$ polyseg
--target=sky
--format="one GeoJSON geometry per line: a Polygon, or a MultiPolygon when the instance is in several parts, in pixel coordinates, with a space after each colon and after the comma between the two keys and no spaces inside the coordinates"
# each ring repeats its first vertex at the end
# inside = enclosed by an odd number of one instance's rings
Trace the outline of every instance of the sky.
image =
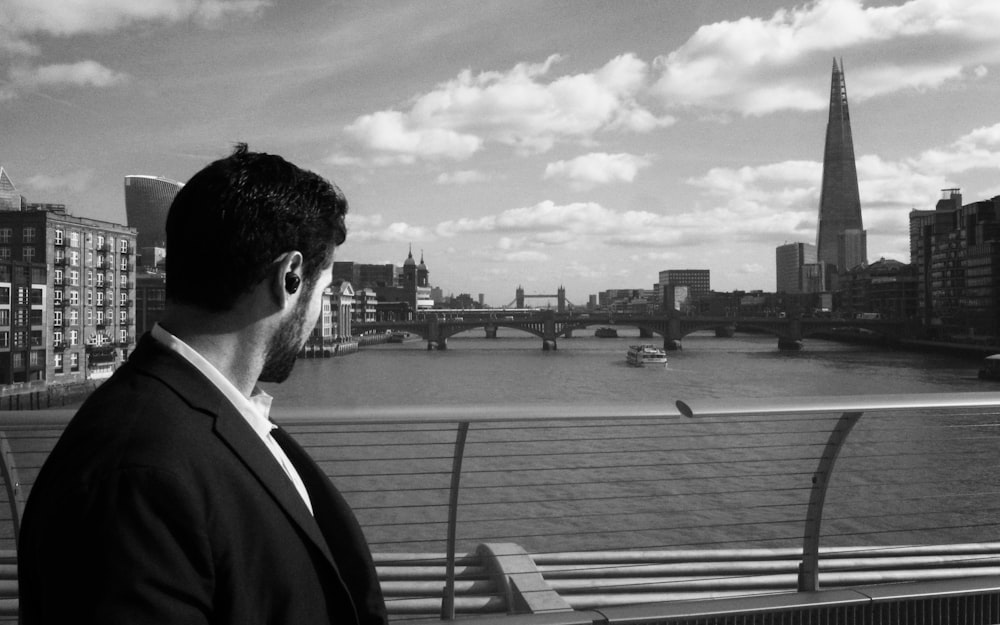
{"type": "Polygon", "coordinates": [[[63,203],[73,215],[125,223],[123,176],[143,173],[183,181],[242,141],[257,151],[276,153],[339,184],[349,198],[348,240],[337,252],[337,260],[401,265],[410,249],[427,263],[431,284],[450,294],[468,293],[496,307],[512,304],[518,285],[528,294],[550,294],[563,285],[571,304],[585,305],[589,295],[610,289],[651,289],[663,269],[710,269],[713,290],[775,290],[775,247],[790,242],[815,243],[832,62],[844,62],[869,260],[888,258],[909,262],[908,213],[933,208],[944,188],[961,188],[965,204],[1000,195],[1000,6],[996,0],[815,0],[810,2],[697,0],[475,0],[0,0],[0,164],[28,201],[63,203]]]}

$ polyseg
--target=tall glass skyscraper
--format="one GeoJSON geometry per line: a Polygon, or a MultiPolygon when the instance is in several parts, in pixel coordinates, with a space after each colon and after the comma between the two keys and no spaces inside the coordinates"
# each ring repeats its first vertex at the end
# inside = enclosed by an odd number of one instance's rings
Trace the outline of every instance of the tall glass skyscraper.
{"type": "Polygon", "coordinates": [[[817,262],[835,266],[838,272],[850,270],[856,265],[867,261],[861,213],[858,182],[843,66],[834,59],[833,64],[829,116],[825,144],[817,239],[817,262]],[[847,232],[848,244],[845,248],[843,237],[847,232]]]}
{"type": "Polygon", "coordinates": [[[183,184],[176,181],[161,177],[141,175],[130,175],[124,177],[124,183],[126,214],[128,226],[138,229],[137,245],[139,249],[154,247],[165,247],[165,224],[168,211],[172,201],[183,184]]]}

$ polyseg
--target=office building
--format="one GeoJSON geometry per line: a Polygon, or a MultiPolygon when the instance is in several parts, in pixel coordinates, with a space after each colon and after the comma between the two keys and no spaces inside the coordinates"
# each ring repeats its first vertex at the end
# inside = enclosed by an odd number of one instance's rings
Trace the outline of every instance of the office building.
{"type": "Polygon", "coordinates": [[[155,267],[155,257],[147,258],[157,247],[161,250],[166,247],[166,234],[165,230],[166,218],[171,204],[178,191],[183,187],[182,183],[162,177],[142,175],[129,175],[124,177],[124,187],[127,224],[138,231],[137,248],[142,256],[142,264],[155,267]]]}
{"type": "Polygon", "coordinates": [[[135,342],[134,271],[136,230],[118,224],[68,215],[62,205],[24,204],[24,210],[0,210],[0,384],[31,382],[46,384],[72,383],[107,377],[129,354],[135,342]]]}
{"type": "Polygon", "coordinates": [[[791,294],[809,292],[807,289],[812,286],[811,279],[815,272],[815,266],[817,262],[816,246],[806,243],[789,243],[776,247],[776,292],[791,294]]]}
{"type": "Polygon", "coordinates": [[[829,114],[825,143],[817,238],[817,258],[820,263],[834,266],[836,272],[843,272],[867,261],[860,203],[859,190],[845,79],[842,66],[834,58],[832,75],[829,114]],[[855,231],[842,242],[839,237],[848,231],[855,231]]]}
{"type": "Polygon", "coordinates": [[[670,285],[673,286],[684,286],[688,287],[688,296],[692,298],[696,298],[703,295],[707,295],[711,290],[710,281],[710,270],[706,269],[678,269],[660,271],[658,283],[662,286],[670,285]]]}
{"type": "Polygon", "coordinates": [[[1000,196],[963,206],[960,189],[945,189],[934,210],[916,210],[910,212],[910,258],[918,277],[917,295],[919,316],[927,335],[932,338],[965,340],[978,338],[995,341],[1000,334],[1000,196]]]}

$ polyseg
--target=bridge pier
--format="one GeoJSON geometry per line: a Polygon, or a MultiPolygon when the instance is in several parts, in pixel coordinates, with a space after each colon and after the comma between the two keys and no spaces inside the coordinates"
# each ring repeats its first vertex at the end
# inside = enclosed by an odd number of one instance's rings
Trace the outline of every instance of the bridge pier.
{"type": "Polygon", "coordinates": [[[653,338],[654,334],[652,330],[647,328],[639,328],[639,338],[653,338]]]}
{"type": "Polygon", "coordinates": [[[802,349],[802,343],[800,339],[778,338],[778,349],[781,351],[798,351],[802,349]]]}
{"type": "Polygon", "coordinates": [[[493,324],[489,324],[484,327],[485,333],[485,338],[490,339],[497,339],[497,333],[498,327],[493,324]]]}
{"type": "Polygon", "coordinates": [[[557,344],[555,339],[543,339],[542,346],[542,351],[555,351],[557,348],[557,344]]]}
{"type": "Polygon", "coordinates": [[[447,349],[447,338],[437,339],[438,340],[429,339],[427,345],[427,350],[432,351],[434,350],[443,351],[447,349]]]}
{"type": "Polygon", "coordinates": [[[663,346],[664,350],[669,351],[674,351],[683,350],[681,341],[677,339],[673,339],[665,337],[664,339],[663,346]]]}

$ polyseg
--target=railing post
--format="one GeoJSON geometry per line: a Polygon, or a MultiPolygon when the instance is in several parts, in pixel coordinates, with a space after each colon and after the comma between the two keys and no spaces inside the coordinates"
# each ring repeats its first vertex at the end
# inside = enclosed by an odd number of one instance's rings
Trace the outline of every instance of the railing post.
{"type": "Polygon", "coordinates": [[[441,620],[455,620],[455,593],[457,517],[461,473],[469,422],[460,422],[458,426],[453,459],[449,500],[447,534],[446,577],[441,613],[441,620]]]}
{"type": "Polygon", "coordinates": [[[863,414],[863,412],[844,412],[831,432],[812,479],[812,487],[805,522],[803,548],[803,559],[800,565],[798,580],[798,591],[814,591],[819,589],[819,549],[821,526],[825,497],[836,460],[851,430],[863,414]]]}
{"type": "Polygon", "coordinates": [[[5,432],[0,431],[0,455],[3,459],[0,463],[0,469],[4,483],[12,518],[12,522],[15,544],[19,538],[20,522],[23,510],[22,492],[17,471],[14,455],[11,449],[5,432]]]}

